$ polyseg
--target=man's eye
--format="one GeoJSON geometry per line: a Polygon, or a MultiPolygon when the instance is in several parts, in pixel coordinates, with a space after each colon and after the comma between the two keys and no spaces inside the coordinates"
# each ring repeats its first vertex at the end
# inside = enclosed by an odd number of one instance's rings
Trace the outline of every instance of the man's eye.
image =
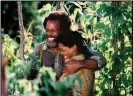
{"type": "Polygon", "coordinates": [[[46,30],[46,32],[49,32],[49,30],[46,30]]]}
{"type": "Polygon", "coordinates": [[[55,32],[58,31],[53,29],[51,30],[50,30],[46,29],[46,32],[55,32]]]}

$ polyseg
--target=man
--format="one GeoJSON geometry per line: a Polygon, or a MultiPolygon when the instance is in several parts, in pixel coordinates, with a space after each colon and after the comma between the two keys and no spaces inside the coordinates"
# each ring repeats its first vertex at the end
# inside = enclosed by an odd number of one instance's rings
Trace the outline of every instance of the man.
{"type": "MultiPolygon", "coordinates": [[[[58,47],[56,41],[55,43],[55,38],[59,35],[63,33],[64,34],[70,34],[67,32],[69,32],[71,24],[71,20],[70,20],[69,16],[62,11],[55,11],[48,15],[45,19],[43,25],[46,31],[47,40],[44,42],[40,44],[39,44],[35,47],[34,54],[40,58],[41,60],[41,65],[44,66],[48,67],[52,67],[53,69],[57,74],[57,79],[59,79],[63,72],[63,71],[66,72],[73,73],[79,69],[80,68],[87,68],[96,69],[96,70],[101,68],[105,66],[106,64],[106,60],[102,55],[98,54],[95,52],[91,51],[93,55],[92,57],[88,58],[88,60],[71,60],[70,62],[66,62],[69,64],[65,64],[62,55],[61,55],[58,47]],[[65,65],[67,66],[64,66],[65,65]]],[[[33,76],[32,74],[33,79],[35,76],[35,75],[33,76]]]]}

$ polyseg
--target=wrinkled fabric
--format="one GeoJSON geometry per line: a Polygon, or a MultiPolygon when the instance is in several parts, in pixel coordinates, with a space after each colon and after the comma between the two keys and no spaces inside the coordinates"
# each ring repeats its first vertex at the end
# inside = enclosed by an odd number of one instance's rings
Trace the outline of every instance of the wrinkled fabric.
{"type": "MultiPolygon", "coordinates": [[[[54,68],[52,69],[56,72],[58,79],[61,75],[63,70],[64,65],[64,61],[63,57],[60,53],[59,51],[57,54],[56,54],[51,51],[46,44],[46,40],[45,42],[39,44],[35,47],[34,51],[34,55],[38,56],[40,59],[43,66],[46,66],[54,68]]],[[[105,66],[106,66],[106,59],[100,54],[96,52],[89,48],[87,49],[91,52],[92,56],[89,58],[87,59],[93,59],[98,61],[98,66],[96,70],[99,70],[105,66]]]]}
{"type": "Polygon", "coordinates": [[[47,43],[42,43],[38,45],[35,47],[35,49],[34,54],[40,58],[41,60],[41,65],[44,66],[48,67],[52,67],[54,71],[55,71],[57,75],[57,80],[62,74],[62,73],[64,65],[64,59],[59,50],[56,54],[51,50],[50,50],[46,44],[47,43]]]}
{"type": "MultiPolygon", "coordinates": [[[[70,76],[72,80],[75,79],[71,77],[75,77],[71,75],[76,75],[80,77],[81,81],[81,87],[76,85],[75,84],[75,88],[78,94],[78,96],[92,96],[93,89],[94,85],[95,74],[93,70],[89,69],[82,68],[80,69],[75,73],[73,74],[69,74],[63,73],[60,79],[61,80],[63,80],[65,77],[70,76]]],[[[84,55],[80,54],[81,55],[73,56],[72,59],[79,60],[84,60],[84,58],[85,60],[84,55]]]]}
{"type": "Polygon", "coordinates": [[[97,69],[94,70],[99,70],[104,67],[105,67],[107,63],[106,58],[99,53],[93,50],[89,47],[88,46],[88,50],[91,52],[92,56],[88,58],[90,59],[97,60],[98,64],[98,65],[97,69]]]}

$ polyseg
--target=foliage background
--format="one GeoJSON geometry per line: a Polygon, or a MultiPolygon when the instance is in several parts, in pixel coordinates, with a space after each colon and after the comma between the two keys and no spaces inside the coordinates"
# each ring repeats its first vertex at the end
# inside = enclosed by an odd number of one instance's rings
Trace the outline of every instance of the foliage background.
{"type": "MultiPolygon", "coordinates": [[[[94,96],[129,96],[132,91],[132,32],[132,2],[120,2],[116,1],[110,2],[84,2],[86,1],[78,2],[71,2],[67,1],[63,2],[57,1],[40,1],[36,2],[30,1],[22,1],[23,9],[23,19],[25,31],[24,35],[25,37],[25,62],[20,60],[20,56],[19,47],[20,40],[18,23],[17,8],[17,1],[2,1],[1,3],[2,7],[1,14],[2,21],[1,25],[2,37],[3,45],[2,43],[3,52],[4,56],[10,58],[10,64],[6,67],[7,71],[8,83],[9,88],[10,96],[17,96],[37,95],[42,90],[38,88],[37,84],[40,82],[39,77],[35,80],[31,81],[28,81],[25,76],[28,74],[30,67],[31,69],[30,62],[30,58],[34,58],[35,62],[35,66],[39,71],[39,66],[37,66],[39,63],[39,59],[36,57],[29,56],[33,51],[34,46],[39,43],[46,39],[45,31],[42,25],[45,16],[49,13],[56,10],[63,10],[67,12],[72,20],[72,29],[74,30],[79,29],[83,31],[82,36],[88,41],[92,41],[88,45],[92,47],[95,50],[103,54],[107,60],[107,66],[100,70],[96,72],[95,84],[94,91],[94,96]]],[[[62,95],[66,87],[63,83],[59,83],[56,88],[54,87],[57,82],[50,78],[47,78],[47,83],[53,82],[51,86],[56,90],[57,96],[62,95]],[[57,90],[62,90],[58,92],[57,90]]],[[[55,95],[55,93],[50,94],[51,90],[49,86],[45,86],[44,90],[47,94],[49,96],[55,95]]],[[[48,71],[50,76],[54,78],[54,74],[52,71],[48,71]]],[[[50,70],[52,69],[42,68],[42,70],[50,70]]],[[[63,81],[66,82],[72,86],[71,82],[63,81]]],[[[41,75],[43,75],[43,73],[40,72],[41,75]]],[[[48,74],[44,74],[46,76],[46,78],[48,74]]]]}

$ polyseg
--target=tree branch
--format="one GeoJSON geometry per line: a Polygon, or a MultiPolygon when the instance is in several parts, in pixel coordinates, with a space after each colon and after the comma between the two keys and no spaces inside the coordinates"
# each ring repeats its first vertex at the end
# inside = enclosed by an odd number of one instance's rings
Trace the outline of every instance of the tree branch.
{"type": "Polygon", "coordinates": [[[21,60],[24,60],[24,28],[23,23],[22,10],[22,5],[21,1],[17,1],[18,7],[18,17],[19,21],[20,35],[20,42],[21,40],[20,45],[20,56],[21,60]]]}

